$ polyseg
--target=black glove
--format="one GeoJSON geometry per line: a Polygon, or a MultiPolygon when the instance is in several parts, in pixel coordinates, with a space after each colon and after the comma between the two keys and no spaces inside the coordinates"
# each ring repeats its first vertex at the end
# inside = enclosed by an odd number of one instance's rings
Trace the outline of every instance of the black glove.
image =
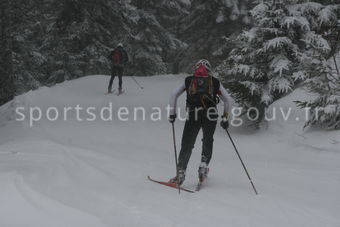
{"type": "Polygon", "coordinates": [[[228,115],[226,112],[222,117],[222,120],[220,124],[221,127],[226,130],[229,128],[228,115]]]}
{"type": "Polygon", "coordinates": [[[224,121],[222,120],[220,124],[223,129],[227,130],[229,126],[229,124],[228,120],[224,121]]]}
{"type": "Polygon", "coordinates": [[[169,117],[169,121],[170,123],[174,123],[176,119],[177,115],[175,114],[171,114],[169,117]]]}

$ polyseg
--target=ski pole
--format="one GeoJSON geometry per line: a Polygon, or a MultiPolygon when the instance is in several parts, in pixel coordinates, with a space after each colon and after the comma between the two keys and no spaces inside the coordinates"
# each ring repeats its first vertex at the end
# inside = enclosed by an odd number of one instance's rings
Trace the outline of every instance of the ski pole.
{"type": "Polygon", "coordinates": [[[131,77],[138,86],[142,89],[144,89],[144,87],[140,85],[136,79],[135,80],[134,76],[131,76],[131,77]]]}
{"type": "Polygon", "coordinates": [[[229,132],[228,131],[227,129],[226,131],[231,142],[237,154],[246,173],[251,184],[253,189],[254,189],[255,194],[258,195],[258,193],[253,182],[251,178],[243,161],[239,153],[237,148],[236,147],[232,138],[229,132]]]}
{"type": "MultiPolygon", "coordinates": [[[[172,122],[172,130],[173,138],[174,150],[175,158],[176,170],[177,182],[177,186],[178,184],[178,172],[179,174],[178,169],[178,164],[177,155],[176,142],[175,131],[174,122],[172,122]]],[[[178,187],[178,191],[180,195],[180,187],[178,187]]]]}

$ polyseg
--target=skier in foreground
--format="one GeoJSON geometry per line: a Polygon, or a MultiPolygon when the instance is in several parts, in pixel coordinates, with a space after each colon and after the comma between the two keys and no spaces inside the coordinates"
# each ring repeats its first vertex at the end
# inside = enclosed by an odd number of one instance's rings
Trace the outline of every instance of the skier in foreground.
{"type": "Polygon", "coordinates": [[[108,88],[108,93],[112,93],[112,84],[115,77],[118,76],[119,80],[119,83],[118,94],[120,94],[123,92],[122,87],[122,78],[124,71],[124,66],[128,61],[128,55],[126,51],[124,50],[123,45],[122,43],[119,43],[116,49],[112,51],[108,57],[109,61],[111,61],[111,77],[108,88]]]}
{"type": "Polygon", "coordinates": [[[186,90],[187,97],[186,104],[188,113],[188,117],[185,123],[183,134],[177,169],[177,175],[168,182],[179,184],[180,185],[185,181],[186,170],[197,136],[202,127],[203,133],[202,143],[203,141],[201,160],[198,171],[200,183],[201,181],[202,183],[207,176],[209,170],[208,166],[212,156],[213,144],[214,139],[213,138],[218,118],[218,111],[216,106],[220,97],[224,103],[224,113],[222,117],[221,126],[226,130],[229,126],[228,119],[229,101],[228,94],[219,80],[211,75],[211,65],[207,60],[203,59],[196,62],[194,75],[186,78],[182,85],[179,86],[172,94],[170,100],[170,114],[169,119],[170,123],[174,123],[177,116],[176,113],[176,106],[178,97],[186,90]]]}

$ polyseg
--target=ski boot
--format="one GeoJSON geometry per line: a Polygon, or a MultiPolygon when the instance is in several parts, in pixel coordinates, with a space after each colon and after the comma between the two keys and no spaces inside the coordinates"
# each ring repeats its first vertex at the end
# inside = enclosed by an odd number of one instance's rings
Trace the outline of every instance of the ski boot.
{"type": "Polygon", "coordinates": [[[124,93],[124,90],[122,88],[118,88],[118,93],[117,94],[118,96],[124,93]]]}
{"type": "Polygon", "coordinates": [[[184,169],[180,169],[179,167],[178,171],[178,175],[173,178],[169,180],[169,183],[174,183],[178,185],[182,185],[185,179],[185,175],[186,173],[184,169]]]}
{"type": "Polygon", "coordinates": [[[209,169],[207,163],[203,162],[201,162],[199,166],[198,173],[199,177],[199,181],[202,182],[206,179],[209,172],[209,169]]]}

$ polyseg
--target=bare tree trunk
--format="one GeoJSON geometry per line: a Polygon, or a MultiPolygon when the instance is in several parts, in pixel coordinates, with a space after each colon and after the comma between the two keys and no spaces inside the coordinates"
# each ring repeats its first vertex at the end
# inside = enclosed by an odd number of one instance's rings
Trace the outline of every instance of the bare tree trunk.
{"type": "Polygon", "coordinates": [[[335,66],[337,72],[340,77],[340,74],[338,66],[336,59],[336,55],[333,55],[333,59],[335,66]]]}

